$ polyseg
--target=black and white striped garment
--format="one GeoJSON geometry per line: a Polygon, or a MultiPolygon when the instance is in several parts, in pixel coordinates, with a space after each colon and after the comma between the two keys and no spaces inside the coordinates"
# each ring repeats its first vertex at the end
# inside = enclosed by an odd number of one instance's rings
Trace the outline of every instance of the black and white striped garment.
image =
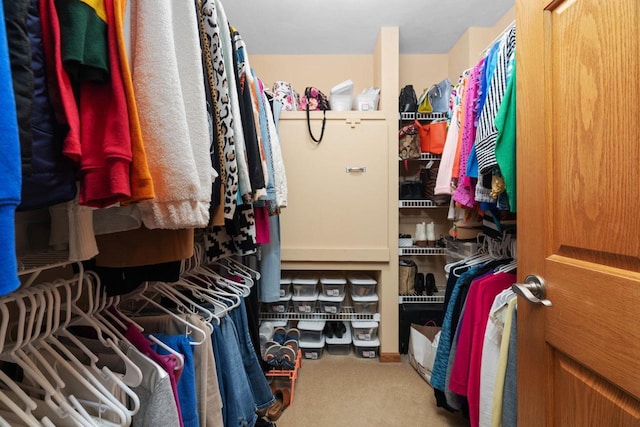
{"type": "Polygon", "coordinates": [[[478,159],[479,171],[484,174],[488,173],[492,167],[497,165],[495,154],[495,148],[498,131],[494,123],[499,108],[502,102],[506,90],[508,65],[510,60],[515,53],[516,41],[516,31],[515,26],[510,28],[501,42],[502,44],[498,52],[496,67],[490,81],[490,85],[487,89],[487,98],[480,116],[478,127],[476,133],[476,151],[478,159]]]}

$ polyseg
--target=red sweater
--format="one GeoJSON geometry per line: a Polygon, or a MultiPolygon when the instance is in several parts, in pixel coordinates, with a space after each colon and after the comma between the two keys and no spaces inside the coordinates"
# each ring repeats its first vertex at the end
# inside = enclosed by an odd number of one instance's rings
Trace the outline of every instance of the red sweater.
{"type": "MultiPolygon", "coordinates": [[[[106,207],[129,198],[131,194],[130,181],[130,168],[132,156],[127,106],[117,46],[113,0],[104,0],[107,14],[107,46],[110,71],[108,81],[104,82],[83,81],[75,82],[79,85],[77,110],[79,114],[79,123],[67,113],[76,105],[70,77],[63,67],[63,59],[61,55],[61,39],[70,36],[59,32],[60,24],[54,0],[39,0],[47,11],[48,33],[54,39],[48,41],[49,46],[54,48],[55,67],[61,100],[70,129],[67,139],[71,144],[79,134],[79,148],[69,149],[65,146],[65,154],[79,162],[80,170],[79,177],[80,183],[79,204],[97,207],[106,207]]],[[[71,3],[60,3],[58,7],[73,7],[78,5],[71,3]]],[[[71,29],[81,35],[85,28],[79,27],[71,29]]],[[[81,8],[86,7],[87,13],[94,13],[88,6],[82,3],[81,8]]],[[[68,13],[63,8],[59,13],[68,13]]],[[[77,20],[78,24],[82,26],[82,20],[77,20]]]]}

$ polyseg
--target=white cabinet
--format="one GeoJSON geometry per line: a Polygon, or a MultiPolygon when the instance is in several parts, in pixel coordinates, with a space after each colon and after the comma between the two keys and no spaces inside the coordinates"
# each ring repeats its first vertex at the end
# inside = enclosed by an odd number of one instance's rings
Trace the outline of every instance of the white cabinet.
{"type": "MultiPolygon", "coordinates": [[[[389,261],[388,205],[389,189],[389,158],[388,125],[382,114],[350,112],[328,112],[324,137],[319,144],[310,139],[305,112],[283,113],[279,125],[283,155],[287,170],[288,184],[288,206],[281,216],[281,246],[283,261],[389,261]]],[[[322,112],[312,112],[311,127],[317,136],[322,123],[322,112]]]]}

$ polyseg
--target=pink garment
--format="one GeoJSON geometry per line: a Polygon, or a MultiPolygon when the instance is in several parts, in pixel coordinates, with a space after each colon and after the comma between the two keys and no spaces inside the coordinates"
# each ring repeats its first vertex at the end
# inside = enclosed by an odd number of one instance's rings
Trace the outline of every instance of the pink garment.
{"type": "Polygon", "coordinates": [[[462,396],[466,396],[468,402],[471,427],[479,427],[480,384],[482,353],[485,332],[491,307],[496,296],[516,282],[516,275],[507,273],[497,273],[492,275],[485,276],[472,282],[467,298],[459,334],[456,353],[453,363],[449,385],[450,390],[462,396]]]}
{"type": "Polygon", "coordinates": [[[269,225],[268,210],[266,206],[258,207],[254,206],[254,212],[256,232],[256,244],[268,244],[270,241],[270,232],[269,225]]]}
{"type": "Polygon", "coordinates": [[[466,175],[467,161],[471,152],[475,139],[477,123],[477,113],[476,106],[479,95],[479,80],[485,59],[483,58],[472,70],[469,77],[467,88],[465,94],[465,110],[463,113],[465,118],[462,131],[459,177],[457,187],[452,197],[456,201],[466,207],[472,207],[476,204],[475,199],[475,188],[471,184],[469,177],[466,175]]]}
{"type": "Polygon", "coordinates": [[[137,328],[130,324],[129,324],[126,332],[125,337],[135,348],[160,366],[164,370],[168,373],[180,422],[180,427],[184,427],[182,417],[179,401],[177,386],[182,371],[175,369],[178,364],[175,355],[160,355],[151,348],[151,343],[137,328]]]}

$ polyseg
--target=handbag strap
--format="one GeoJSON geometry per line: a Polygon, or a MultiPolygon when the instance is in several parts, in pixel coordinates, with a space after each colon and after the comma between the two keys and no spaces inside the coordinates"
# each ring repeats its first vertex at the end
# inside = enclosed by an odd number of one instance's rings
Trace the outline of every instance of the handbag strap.
{"type": "Polygon", "coordinates": [[[326,121],[326,110],[323,110],[323,118],[320,137],[316,139],[311,129],[310,121],[309,102],[307,102],[306,107],[307,126],[310,136],[314,142],[318,143],[319,144],[322,140],[324,134],[326,121]]]}

